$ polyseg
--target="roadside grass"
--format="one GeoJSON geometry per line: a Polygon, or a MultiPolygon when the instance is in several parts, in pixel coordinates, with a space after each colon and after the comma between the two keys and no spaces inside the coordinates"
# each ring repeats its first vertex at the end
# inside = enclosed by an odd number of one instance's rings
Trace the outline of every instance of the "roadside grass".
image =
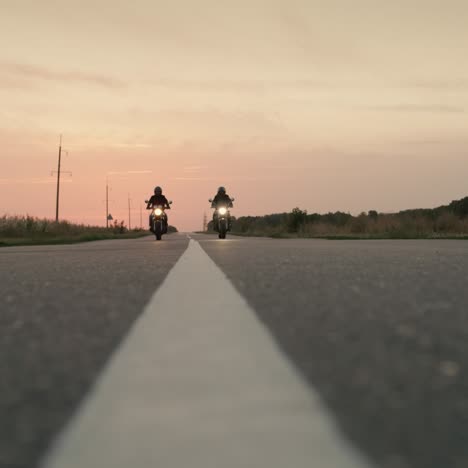
{"type": "Polygon", "coordinates": [[[467,203],[457,202],[453,202],[450,206],[424,210],[409,210],[397,213],[379,213],[372,211],[355,216],[341,212],[322,214],[310,214],[297,208],[288,213],[281,213],[262,216],[245,216],[234,220],[232,235],[279,238],[313,238],[334,240],[397,239],[447,239],[468,240],[468,196],[467,203]],[[450,211],[453,203],[463,203],[463,210],[450,211]]]}
{"type": "Polygon", "coordinates": [[[79,224],[74,224],[67,221],[61,221],[57,223],[47,219],[41,219],[29,216],[7,216],[5,215],[0,218],[0,247],[28,245],[66,244],[95,241],[99,240],[122,239],[137,238],[147,236],[149,233],[143,230],[133,230],[129,231],[122,223],[115,223],[109,228],[79,224]]]}
{"type": "MultiPolygon", "coordinates": [[[[450,234],[442,235],[438,234],[430,235],[395,235],[397,234],[380,235],[305,235],[289,233],[278,233],[256,232],[234,232],[229,233],[234,236],[245,237],[264,237],[282,239],[315,239],[338,240],[435,240],[439,239],[450,240],[468,240],[468,234],[450,234]]],[[[215,232],[200,232],[203,234],[215,234],[215,232]]]]}

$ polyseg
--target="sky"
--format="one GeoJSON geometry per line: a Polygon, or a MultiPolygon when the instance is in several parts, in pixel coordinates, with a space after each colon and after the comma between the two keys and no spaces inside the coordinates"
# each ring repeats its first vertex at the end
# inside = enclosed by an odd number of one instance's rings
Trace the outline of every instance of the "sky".
{"type": "Polygon", "coordinates": [[[59,137],[63,133],[63,171],[61,198],[61,217],[72,221],[103,225],[105,221],[105,186],[108,179],[110,190],[110,211],[115,219],[127,220],[129,197],[133,225],[140,225],[140,206],[158,184],[173,204],[169,220],[181,230],[200,230],[204,212],[211,215],[208,200],[222,184],[236,200],[233,215],[255,215],[288,211],[297,206],[310,212],[346,211],[354,214],[372,209],[387,212],[408,208],[437,206],[468,195],[468,2],[464,0],[166,0],[0,0],[0,214],[29,214],[42,217],[55,216],[55,181],[51,171],[56,171],[59,137]]]}

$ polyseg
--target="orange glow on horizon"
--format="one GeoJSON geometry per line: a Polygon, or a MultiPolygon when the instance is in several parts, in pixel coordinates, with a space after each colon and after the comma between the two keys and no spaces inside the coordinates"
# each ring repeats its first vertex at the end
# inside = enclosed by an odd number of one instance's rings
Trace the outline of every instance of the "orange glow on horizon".
{"type": "Polygon", "coordinates": [[[461,44],[468,44],[468,3],[456,1],[449,6],[399,0],[380,6],[366,0],[358,0],[349,4],[329,2],[251,0],[225,4],[212,0],[190,3],[184,8],[156,0],[137,0],[133,3],[85,0],[71,9],[70,5],[25,0],[2,7],[8,14],[0,14],[0,41],[10,46],[0,54],[0,167],[0,213],[54,217],[55,181],[49,174],[56,168],[58,135],[64,134],[63,170],[73,172],[72,178],[63,177],[61,216],[72,221],[105,224],[105,179],[110,180],[110,211],[116,219],[127,221],[127,196],[131,196],[135,225],[140,224],[140,206],[158,184],[174,202],[169,219],[181,230],[200,230],[204,212],[210,213],[208,200],[221,184],[236,198],[234,216],[288,211],[297,206],[310,212],[347,211],[354,213],[371,209],[390,211],[413,207],[434,206],[468,195],[464,176],[468,155],[468,64],[461,44]]]}

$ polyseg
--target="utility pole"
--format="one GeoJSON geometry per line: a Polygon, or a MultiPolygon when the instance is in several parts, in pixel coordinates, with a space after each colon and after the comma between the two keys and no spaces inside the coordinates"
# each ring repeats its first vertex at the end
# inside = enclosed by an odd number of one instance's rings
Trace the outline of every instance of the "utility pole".
{"type": "Polygon", "coordinates": [[[60,221],[59,220],[59,207],[60,187],[61,166],[62,139],[62,135],[60,135],[59,151],[58,156],[58,161],[57,180],[57,184],[56,205],[56,222],[60,221]]]}
{"type": "Polygon", "coordinates": [[[128,194],[128,226],[129,232],[131,229],[131,203],[130,194],[128,194]]]}
{"type": "Polygon", "coordinates": [[[110,227],[109,226],[109,199],[108,194],[109,190],[108,183],[108,178],[106,178],[106,228],[110,227]]]}
{"type": "Polygon", "coordinates": [[[205,211],[203,218],[203,232],[206,232],[207,230],[207,216],[205,211]]]}
{"type": "Polygon", "coordinates": [[[105,200],[106,208],[106,228],[109,228],[109,221],[113,221],[113,217],[112,216],[109,212],[109,202],[114,202],[114,200],[109,200],[109,191],[112,191],[112,189],[109,185],[109,172],[106,176],[106,196],[105,200]]]}
{"type": "Polygon", "coordinates": [[[140,202],[140,229],[143,229],[142,214],[142,205],[140,202]]]}
{"type": "MultiPolygon", "coordinates": [[[[51,175],[57,174],[57,181],[56,204],[56,215],[55,219],[57,223],[59,220],[60,196],[60,186],[61,176],[64,172],[65,173],[71,176],[72,174],[71,172],[67,171],[62,171],[61,168],[62,145],[62,135],[60,135],[59,149],[58,158],[58,167],[57,171],[51,171],[51,175]]],[[[65,153],[68,154],[67,150],[65,153]]]]}

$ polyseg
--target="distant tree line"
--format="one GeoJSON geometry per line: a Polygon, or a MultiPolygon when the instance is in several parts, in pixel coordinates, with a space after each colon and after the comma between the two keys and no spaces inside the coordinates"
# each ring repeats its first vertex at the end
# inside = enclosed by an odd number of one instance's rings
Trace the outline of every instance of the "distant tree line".
{"type": "MultiPolygon", "coordinates": [[[[233,232],[242,235],[254,235],[280,237],[294,236],[305,237],[337,237],[341,236],[362,237],[407,238],[419,238],[445,236],[461,236],[468,235],[468,196],[460,200],[452,201],[450,204],[431,209],[418,209],[404,210],[397,213],[380,213],[374,210],[354,216],[348,213],[339,211],[332,213],[320,214],[316,213],[310,214],[306,211],[296,207],[291,212],[272,214],[261,216],[245,216],[234,219],[233,232]]],[[[207,228],[212,229],[211,222],[207,228]]]]}

